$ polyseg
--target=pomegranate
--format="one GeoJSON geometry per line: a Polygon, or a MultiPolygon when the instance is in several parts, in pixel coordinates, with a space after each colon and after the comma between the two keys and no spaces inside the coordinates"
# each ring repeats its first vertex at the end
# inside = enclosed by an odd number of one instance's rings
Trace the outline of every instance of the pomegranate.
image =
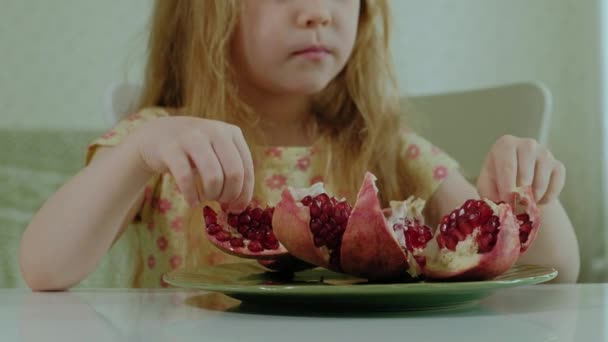
{"type": "Polygon", "coordinates": [[[340,263],[342,240],[352,208],[345,200],[339,200],[334,197],[330,197],[325,190],[322,183],[316,183],[309,189],[295,189],[287,188],[282,192],[281,199],[276,208],[273,223],[276,236],[292,255],[308,263],[340,271],[340,263]]]}
{"type": "Polygon", "coordinates": [[[383,280],[407,277],[437,279],[488,279],[501,274],[510,268],[521,254],[527,250],[534,240],[540,223],[538,211],[530,189],[524,188],[514,190],[512,204],[497,203],[487,200],[469,200],[443,218],[435,231],[425,224],[422,212],[425,204],[423,200],[411,197],[404,201],[392,201],[389,209],[381,209],[375,175],[367,173],[354,206],[327,194],[320,182],[307,189],[285,189],[276,208],[249,208],[239,215],[217,213],[207,206],[204,210],[207,234],[214,244],[227,252],[244,257],[270,260],[260,261],[268,268],[285,270],[293,267],[294,263],[283,260],[301,260],[300,267],[319,266],[371,280],[383,280]],[[521,213],[515,214],[514,209],[524,208],[521,213]]]}
{"type": "Polygon", "coordinates": [[[289,255],[287,251],[276,238],[272,228],[272,220],[274,208],[269,207],[265,208],[253,207],[249,207],[240,214],[228,214],[222,210],[216,211],[209,206],[204,206],[203,211],[204,219],[206,227],[206,234],[209,240],[216,246],[225,252],[234,255],[247,258],[266,259],[275,259],[289,255]]]}

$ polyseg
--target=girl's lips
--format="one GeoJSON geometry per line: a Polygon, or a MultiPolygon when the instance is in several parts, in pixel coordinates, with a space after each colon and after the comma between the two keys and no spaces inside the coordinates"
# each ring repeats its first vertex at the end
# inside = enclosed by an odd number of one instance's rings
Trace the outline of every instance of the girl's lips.
{"type": "Polygon", "coordinates": [[[327,56],[330,55],[331,51],[327,48],[322,46],[312,46],[301,50],[299,50],[293,53],[294,56],[308,58],[306,59],[318,60],[322,59],[327,56]]]}

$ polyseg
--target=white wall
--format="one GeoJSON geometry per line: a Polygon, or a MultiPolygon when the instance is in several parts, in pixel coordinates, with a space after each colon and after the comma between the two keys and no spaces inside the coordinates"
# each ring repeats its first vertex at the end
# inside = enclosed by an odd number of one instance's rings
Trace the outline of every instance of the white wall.
{"type": "Polygon", "coordinates": [[[0,126],[83,127],[103,127],[102,104],[104,91],[112,81],[125,76],[137,77],[145,41],[144,24],[148,17],[151,0],[132,0],[126,1],[114,0],[92,1],[64,0],[2,0],[0,8],[0,81],[0,126]]]}

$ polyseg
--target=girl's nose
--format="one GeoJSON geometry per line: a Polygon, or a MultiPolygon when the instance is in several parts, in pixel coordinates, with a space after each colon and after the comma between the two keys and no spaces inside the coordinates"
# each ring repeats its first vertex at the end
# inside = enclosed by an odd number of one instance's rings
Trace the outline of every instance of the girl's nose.
{"type": "Polygon", "coordinates": [[[304,3],[305,3],[300,10],[297,17],[297,26],[305,28],[315,28],[321,26],[327,26],[332,23],[332,19],[331,14],[325,0],[305,0],[304,3]]]}

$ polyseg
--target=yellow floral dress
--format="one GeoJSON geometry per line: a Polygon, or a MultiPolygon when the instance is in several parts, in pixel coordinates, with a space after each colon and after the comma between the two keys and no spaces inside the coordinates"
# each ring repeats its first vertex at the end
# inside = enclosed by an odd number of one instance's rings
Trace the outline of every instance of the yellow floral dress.
{"type": "MultiPolygon", "coordinates": [[[[155,176],[150,180],[145,189],[145,198],[137,216],[120,239],[132,239],[129,243],[116,244],[108,254],[106,258],[117,260],[109,264],[120,265],[120,276],[112,272],[111,267],[107,264],[96,271],[97,282],[95,286],[114,287],[140,287],[151,288],[169,286],[161,279],[164,273],[184,266],[187,247],[187,228],[194,223],[194,215],[181,194],[172,176],[168,173],[155,176]],[[108,275],[98,274],[103,272],[108,275]]],[[[263,159],[255,162],[256,171],[262,178],[261,190],[267,203],[277,203],[281,192],[288,185],[294,187],[306,187],[323,180],[320,163],[315,157],[317,152],[314,147],[281,147],[263,148],[263,159]]],[[[427,200],[450,171],[458,168],[458,164],[440,150],[413,132],[403,132],[407,146],[403,157],[408,159],[408,177],[413,177],[420,190],[416,195],[427,200]]],[[[145,121],[164,116],[169,116],[168,112],[160,108],[147,108],[121,121],[105,134],[94,141],[88,146],[86,164],[90,162],[99,146],[114,146],[120,143],[128,134],[145,121]]],[[[205,239],[199,239],[197,247],[200,255],[196,259],[197,266],[208,266],[243,260],[224,253],[213,246],[205,239]]],[[[254,197],[254,202],[259,200],[254,197]]]]}

